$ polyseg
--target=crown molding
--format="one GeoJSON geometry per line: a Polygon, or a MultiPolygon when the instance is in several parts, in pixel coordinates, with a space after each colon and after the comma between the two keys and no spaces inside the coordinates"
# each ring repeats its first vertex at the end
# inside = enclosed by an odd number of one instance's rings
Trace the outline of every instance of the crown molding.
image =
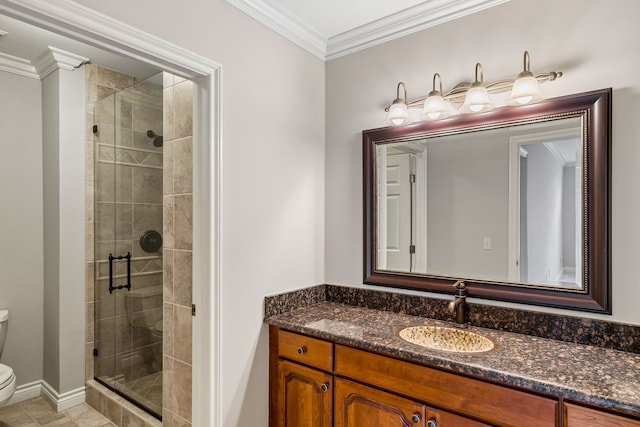
{"type": "Polygon", "coordinates": [[[34,61],[6,54],[0,52],[0,71],[8,72],[25,77],[36,79],[43,79],[56,70],[62,69],[71,71],[90,61],[88,59],[48,45],[48,50],[46,51],[34,61]]]}
{"type": "Polygon", "coordinates": [[[42,55],[34,61],[34,65],[41,79],[43,79],[58,69],[72,71],[89,61],[89,59],[48,45],[48,50],[42,55]]]}
{"type": "Polygon", "coordinates": [[[227,2],[308,51],[323,60],[331,60],[361,50],[479,11],[504,3],[510,0],[433,0],[424,2],[396,13],[329,38],[323,36],[310,26],[295,16],[262,0],[226,0],[227,2]]]}
{"type": "Polygon", "coordinates": [[[262,23],[279,34],[293,42],[319,58],[325,61],[327,45],[327,39],[316,30],[298,18],[282,9],[272,6],[261,0],[225,0],[229,3],[248,15],[262,23]]]}
{"type": "Polygon", "coordinates": [[[504,3],[510,0],[434,0],[425,2],[335,36],[329,38],[327,50],[326,60],[330,60],[361,50],[428,28],[504,3]]]}
{"type": "Polygon", "coordinates": [[[0,71],[3,71],[19,75],[24,77],[36,79],[41,79],[36,69],[29,60],[22,58],[2,53],[0,53],[0,71]]]}

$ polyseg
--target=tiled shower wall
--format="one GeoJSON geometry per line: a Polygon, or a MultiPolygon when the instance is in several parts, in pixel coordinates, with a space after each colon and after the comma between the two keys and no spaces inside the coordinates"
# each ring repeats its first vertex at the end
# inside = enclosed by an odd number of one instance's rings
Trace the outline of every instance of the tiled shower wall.
{"type": "Polygon", "coordinates": [[[164,241],[164,287],[163,298],[164,302],[163,401],[163,426],[190,426],[192,409],[192,230],[192,206],[193,192],[192,188],[193,94],[193,82],[165,73],[164,78],[164,118],[163,123],[164,141],[164,241]]]}
{"type": "MultiPolygon", "coordinates": [[[[131,179],[129,222],[125,221],[125,228],[132,227],[133,237],[149,229],[163,230],[163,256],[145,256],[136,249],[135,239],[116,239],[119,252],[131,250],[134,257],[142,258],[132,264],[132,272],[139,273],[138,287],[163,299],[164,309],[150,309],[142,302],[124,294],[114,302],[125,308],[134,308],[137,313],[134,320],[124,317],[118,321],[149,326],[139,330],[151,330],[156,320],[163,318],[163,350],[151,334],[138,334],[131,330],[130,342],[140,344],[149,351],[149,357],[138,357],[139,366],[133,366],[137,358],[131,358],[130,375],[143,373],[147,367],[163,365],[163,425],[190,425],[191,413],[191,208],[191,182],[192,86],[191,82],[164,75],[164,89],[144,86],[125,101],[130,102],[131,114],[144,115],[150,112],[142,109],[136,110],[137,101],[145,101],[149,97],[164,97],[164,118],[152,113],[142,120],[144,129],[129,128],[130,132],[120,132],[116,142],[132,148],[125,150],[109,150],[122,162],[131,164],[131,172],[124,172],[122,179],[131,179]],[[160,188],[159,180],[163,179],[164,192],[135,192],[135,179],[139,181],[153,181],[160,188]],[[145,134],[147,127],[164,135],[164,149],[155,149],[145,134]],[[162,207],[165,219],[153,213],[156,204],[162,207]],[[163,262],[165,271],[163,277],[159,269],[163,262]],[[144,162],[144,167],[135,167],[144,162]],[[153,292],[156,288],[164,292],[153,292]]],[[[119,425],[135,419],[143,426],[160,424],[132,405],[94,382],[95,363],[114,363],[92,357],[95,344],[95,314],[106,308],[96,306],[95,281],[101,279],[103,266],[100,260],[96,261],[95,244],[109,228],[95,223],[94,204],[106,195],[96,193],[96,181],[102,172],[94,167],[95,147],[103,147],[95,144],[92,129],[95,107],[99,108],[100,101],[120,90],[131,87],[135,78],[88,64],[87,69],[86,169],[87,207],[86,215],[87,255],[86,293],[87,297],[86,378],[88,382],[87,401],[119,425]]],[[[118,105],[122,112],[128,114],[129,105],[118,105]]],[[[102,156],[110,156],[108,149],[102,156]]],[[[103,134],[106,139],[113,135],[103,134]]]]}

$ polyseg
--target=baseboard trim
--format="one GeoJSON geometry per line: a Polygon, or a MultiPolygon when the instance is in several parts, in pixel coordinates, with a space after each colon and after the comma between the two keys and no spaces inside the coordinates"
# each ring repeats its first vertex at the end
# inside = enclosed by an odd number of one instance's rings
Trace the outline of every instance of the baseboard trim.
{"type": "Polygon", "coordinates": [[[73,390],[59,394],[59,393],[44,380],[42,382],[41,392],[42,397],[58,412],[65,410],[85,402],[85,387],[83,386],[73,390]]]}
{"type": "Polygon", "coordinates": [[[77,405],[84,403],[86,394],[84,386],[71,391],[60,394],[44,380],[40,380],[18,386],[15,392],[6,405],[9,405],[38,397],[42,397],[58,412],[65,410],[77,405]]]}
{"type": "Polygon", "coordinates": [[[41,396],[42,384],[41,386],[42,381],[38,380],[33,382],[21,385],[17,387],[14,393],[6,405],[9,405],[23,401],[33,398],[41,396]]]}

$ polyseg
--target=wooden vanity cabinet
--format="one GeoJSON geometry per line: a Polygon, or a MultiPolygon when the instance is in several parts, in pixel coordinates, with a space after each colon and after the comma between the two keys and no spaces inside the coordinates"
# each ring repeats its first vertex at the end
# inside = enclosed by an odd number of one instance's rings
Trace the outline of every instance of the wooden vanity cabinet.
{"type": "Polygon", "coordinates": [[[418,364],[290,332],[270,326],[270,427],[414,427],[552,426],[573,427],[640,427],[640,420],[605,412],[564,401],[560,411],[561,396],[542,396],[432,368],[418,364]]]}
{"type": "Polygon", "coordinates": [[[271,325],[270,330],[270,427],[367,427],[371,426],[398,427],[471,427],[494,426],[557,426],[559,399],[543,397],[377,354],[282,330],[271,325]]]}
{"type": "Polygon", "coordinates": [[[640,427],[640,421],[625,417],[608,413],[594,409],[581,406],[565,402],[564,407],[564,413],[565,427],[592,427],[596,426],[601,427],[640,427]]]}

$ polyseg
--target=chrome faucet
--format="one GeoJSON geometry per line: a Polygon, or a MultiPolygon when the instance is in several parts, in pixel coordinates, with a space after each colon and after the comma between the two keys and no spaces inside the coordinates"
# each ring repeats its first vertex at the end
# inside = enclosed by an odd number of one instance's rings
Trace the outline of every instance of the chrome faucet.
{"type": "Polygon", "coordinates": [[[455,322],[459,325],[465,325],[465,311],[466,293],[466,289],[465,285],[463,281],[458,281],[453,284],[453,286],[456,290],[454,300],[449,303],[448,308],[449,311],[454,317],[455,322]]]}

